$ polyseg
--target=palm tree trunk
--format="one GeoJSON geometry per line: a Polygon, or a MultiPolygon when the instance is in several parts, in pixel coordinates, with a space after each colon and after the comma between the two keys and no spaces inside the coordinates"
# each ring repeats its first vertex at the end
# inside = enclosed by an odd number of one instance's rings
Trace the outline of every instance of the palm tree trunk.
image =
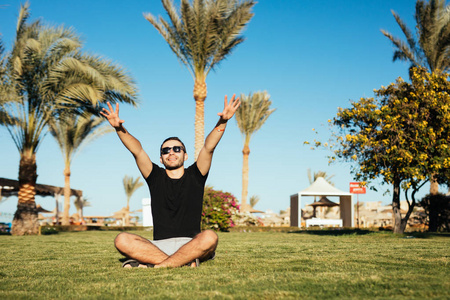
{"type": "Polygon", "coordinates": [[[38,215],[35,202],[37,171],[36,158],[36,154],[27,154],[21,153],[19,168],[19,181],[18,204],[12,224],[12,235],[34,235],[38,234],[39,230],[38,215]]]}
{"type": "Polygon", "coordinates": [[[130,201],[130,197],[128,197],[127,200],[126,215],[124,221],[125,221],[124,224],[125,226],[129,226],[130,218],[130,208],[129,203],[130,201]]]}
{"type": "Polygon", "coordinates": [[[241,207],[241,211],[247,211],[248,209],[247,201],[248,193],[249,170],[249,158],[250,150],[247,142],[244,146],[242,153],[243,153],[243,158],[242,179],[242,190],[241,207]]]}
{"type": "Polygon", "coordinates": [[[82,224],[84,223],[83,208],[84,208],[83,203],[81,203],[79,209],[78,207],[77,211],[79,215],[79,220],[82,224]]]}
{"type": "Polygon", "coordinates": [[[71,167],[66,165],[64,172],[65,179],[64,194],[64,207],[62,221],[62,225],[70,225],[69,217],[70,203],[71,190],[70,185],[70,179],[71,173],[70,168],[71,167]]]}
{"type": "Polygon", "coordinates": [[[194,159],[197,160],[198,155],[204,143],[204,102],[207,96],[207,88],[205,80],[200,79],[196,79],[195,81],[193,95],[194,93],[194,98],[196,103],[195,118],[195,155],[194,159]]]}
{"type": "Polygon", "coordinates": [[[59,219],[59,202],[60,194],[55,194],[55,200],[56,204],[55,211],[55,219],[56,225],[58,225],[59,219]]]}

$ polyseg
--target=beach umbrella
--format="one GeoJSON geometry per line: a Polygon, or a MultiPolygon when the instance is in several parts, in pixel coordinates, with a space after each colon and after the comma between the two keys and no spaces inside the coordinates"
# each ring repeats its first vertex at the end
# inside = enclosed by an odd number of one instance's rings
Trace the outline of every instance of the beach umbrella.
{"type": "Polygon", "coordinates": [[[311,204],[309,204],[309,206],[313,206],[313,217],[317,216],[316,215],[316,208],[319,207],[331,207],[338,206],[340,205],[336,203],[329,200],[329,199],[324,196],[322,196],[319,201],[317,201],[311,204]]]}
{"type": "Polygon", "coordinates": [[[317,201],[311,204],[308,205],[311,206],[316,207],[320,206],[329,207],[339,206],[340,205],[336,203],[331,201],[327,198],[324,196],[322,196],[319,201],[317,201]]]}

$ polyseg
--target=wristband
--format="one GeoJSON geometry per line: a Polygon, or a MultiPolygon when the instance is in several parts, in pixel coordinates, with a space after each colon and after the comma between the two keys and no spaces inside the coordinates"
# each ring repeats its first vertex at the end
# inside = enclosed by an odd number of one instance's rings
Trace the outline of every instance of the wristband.
{"type": "Polygon", "coordinates": [[[218,127],[214,128],[217,129],[218,132],[222,132],[226,129],[221,129],[218,127]]]}

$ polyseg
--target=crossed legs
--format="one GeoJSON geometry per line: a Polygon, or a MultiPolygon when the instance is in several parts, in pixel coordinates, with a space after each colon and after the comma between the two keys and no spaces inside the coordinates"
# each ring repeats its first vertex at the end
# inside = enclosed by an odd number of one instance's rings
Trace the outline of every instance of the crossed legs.
{"type": "Polygon", "coordinates": [[[162,251],[148,240],[138,235],[123,232],[116,237],[114,243],[118,251],[125,256],[136,260],[140,262],[154,265],[155,268],[166,267],[179,267],[187,264],[198,258],[202,261],[206,260],[212,255],[216,248],[218,243],[218,236],[213,230],[207,230],[198,234],[194,238],[179,249],[173,255],[169,256],[162,251]]]}

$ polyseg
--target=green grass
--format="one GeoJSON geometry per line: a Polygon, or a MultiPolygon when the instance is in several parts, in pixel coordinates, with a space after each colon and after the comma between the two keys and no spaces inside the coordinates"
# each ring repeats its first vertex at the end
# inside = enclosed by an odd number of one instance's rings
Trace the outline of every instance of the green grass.
{"type": "MultiPolygon", "coordinates": [[[[68,232],[51,235],[15,237],[11,236],[0,236],[0,299],[136,299],[149,298],[172,299],[333,299],[363,299],[372,298],[387,299],[450,299],[449,263],[450,251],[450,236],[421,234],[415,239],[383,232],[335,235],[340,232],[279,233],[273,232],[243,232],[221,233],[216,259],[204,264],[199,268],[155,269],[123,269],[119,260],[121,256],[113,247],[113,240],[118,231],[90,231],[86,232],[68,232]]],[[[150,238],[151,232],[136,232],[150,238]]]]}

